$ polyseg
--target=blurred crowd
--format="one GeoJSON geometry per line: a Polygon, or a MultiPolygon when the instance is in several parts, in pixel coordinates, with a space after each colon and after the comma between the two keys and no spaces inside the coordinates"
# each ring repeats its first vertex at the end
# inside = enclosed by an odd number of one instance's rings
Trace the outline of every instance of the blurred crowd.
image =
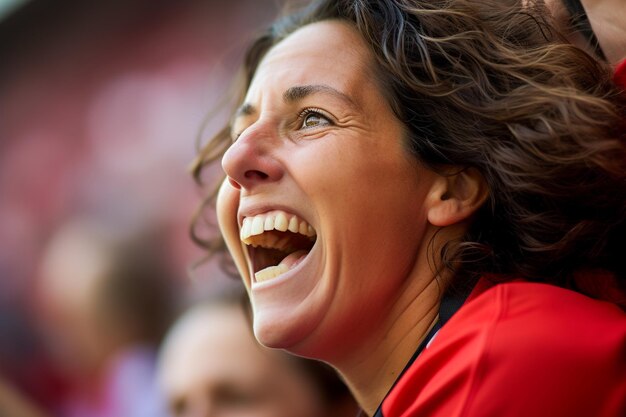
{"type": "MultiPolygon", "coordinates": [[[[0,15],[0,285],[0,416],[119,417],[213,415],[218,411],[253,416],[332,416],[331,409],[353,415],[354,406],[341,382],[327,368],[260,348],[254,339],[240,297],[239,283],[227,277],[213,261],[192,267],[203,255],[188,236],[190,219],[202,193],[185,169],[196,153],[196,138],[202,138],[203,119],[218,103],[249,37],[276,15],[277,1],[167,1],[121,0],[98,2],[29,0],[3,3],[0,15]],[[172,325],[166,348],[161,343],[172,325]],[[175,321],[187,309],[191,309],[176,326],[175,321]]],[[[204,232],[216,233],[210,224],[204,232]]]]}

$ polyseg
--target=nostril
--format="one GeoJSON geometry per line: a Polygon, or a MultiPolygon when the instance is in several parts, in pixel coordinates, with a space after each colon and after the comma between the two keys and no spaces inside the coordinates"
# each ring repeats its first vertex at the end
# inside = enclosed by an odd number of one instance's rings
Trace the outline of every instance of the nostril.
{"type": "Polygon", "coordinates": [[[238,190],[241,189],[241,185],[233,179],[229,177],[228,176],[228,181],[230,185],[234,188],[238,190]]]}
{"type": "Polygon", "coordinates": [[[250,179],[257,179],[264,180],[268,178],[268,174],[265,173],[261,171],[255,170],[249,170],[244,173],[245,178],[250,179]]]}

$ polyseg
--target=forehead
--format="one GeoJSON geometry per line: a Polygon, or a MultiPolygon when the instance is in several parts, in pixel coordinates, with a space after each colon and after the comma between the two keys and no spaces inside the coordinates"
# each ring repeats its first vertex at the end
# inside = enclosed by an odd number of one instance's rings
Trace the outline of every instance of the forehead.
{"type": "Polygon", "coordinates": [[[271,367],[261,349],[256,342],[243,313],[237,306],[207,306],[198,308],[185,316],[169,335],[162,353],[160,365],[160,380],[166,391],[177,393],[193,390],[194,384],[212,384],[224,381],[237,380],[256,377],[271,367]]]}
{"type": "Polygon", "coordinates": [[[245,100],[252,102],[259,98],[264,89],[274,86],[283,90],[295,85],[326,85],[355,96],[363,88],[363,84],[372,76],[372,55],[358,32],[346,22],[334,20],[313,23],[299,29],[273,47],[265,56],[258,67],[245,100]]]}

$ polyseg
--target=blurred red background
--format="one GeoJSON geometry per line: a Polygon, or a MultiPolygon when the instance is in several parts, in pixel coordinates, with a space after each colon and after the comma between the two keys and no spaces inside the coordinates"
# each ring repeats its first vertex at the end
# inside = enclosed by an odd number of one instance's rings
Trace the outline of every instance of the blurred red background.
{"type": "Polygon", "coordinates": [[[91,2],[62,0],[54,1],[35,0],[15,2],[15,7],[0,17],[0,374],[20,387],[44,406],[55,395],[51,380],[46,380],[37,331],[37,283],[42,255],[50,237],[65,223],[85,214],[123,232],[158,229],[174,281],[182,291],[210,291],[228,280],[211,264],[188,273],[188,266],[203,254],[188,238],[188,223],[202,193],[185,169],[195,154],[195,141],[204,118],[225,91],[248,40],[276,15],[277,2],[268,0],[209,1],[119,0],[91,2]]]}

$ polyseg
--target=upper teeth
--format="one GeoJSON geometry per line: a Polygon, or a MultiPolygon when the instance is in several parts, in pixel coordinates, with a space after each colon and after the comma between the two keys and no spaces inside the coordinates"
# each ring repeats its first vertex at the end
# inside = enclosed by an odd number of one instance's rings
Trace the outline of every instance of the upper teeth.
{"type": "Polygon", "coordinates": [[[265,231],[277,230],[283,232],[289,231],[293,233],[298,233],[313,238],[316,234],[315,230],[305,221],[294,215],[279,211],[273,211],[271,212],[244,218],[240,233],[240,240],[246,244],[251,244],[251,237],[262,234],[265,231]]]}

